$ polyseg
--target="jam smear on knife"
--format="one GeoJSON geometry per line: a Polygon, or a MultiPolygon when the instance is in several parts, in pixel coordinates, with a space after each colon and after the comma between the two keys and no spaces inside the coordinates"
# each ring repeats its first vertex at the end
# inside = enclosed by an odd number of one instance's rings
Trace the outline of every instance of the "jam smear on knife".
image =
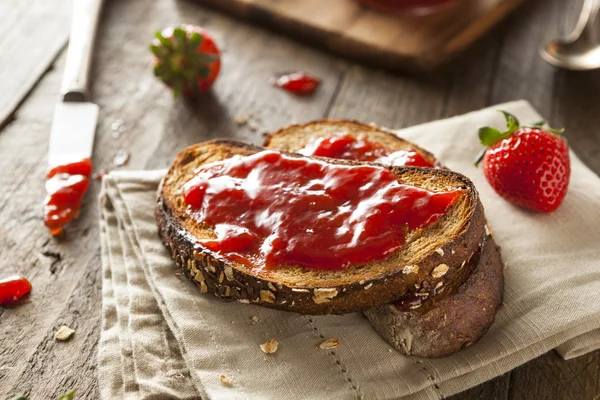
{"type": "Polygon", "coordinates": [[[45,199],[43,208],[45,225],[49,228],[51,234],[54,236],[61,234],[65,225],[74,219],[78,217],[80,209],[83,199],[88,187],[92,171],[92,162],[88,157],[71,162],[53,167],[47,174],[46,189],[47,195],[45,199]]]}

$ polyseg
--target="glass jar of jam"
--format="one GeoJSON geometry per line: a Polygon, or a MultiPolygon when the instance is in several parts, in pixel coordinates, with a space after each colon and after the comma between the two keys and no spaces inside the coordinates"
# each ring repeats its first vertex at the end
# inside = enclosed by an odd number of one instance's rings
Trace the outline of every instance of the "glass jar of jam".
{"type": "Polygon", "coordinates": [[[452,6],[461,1],[459,0],[358,0],[359,3],[373,9],[384,12],[393,12],[405,14],[420,15],[427,15],[444,9],[452,6]]]}

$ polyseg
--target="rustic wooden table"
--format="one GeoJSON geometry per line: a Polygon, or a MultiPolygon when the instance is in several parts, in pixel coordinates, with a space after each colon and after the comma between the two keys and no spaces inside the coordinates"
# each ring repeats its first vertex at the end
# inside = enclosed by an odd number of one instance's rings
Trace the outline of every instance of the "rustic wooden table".
{"type": "MultiPolygon", "coordinates": [[[[262,128],[273,129],[288,123],[326,117],[359,119],[395,129],[463,113],[497,103],[523,98],[528,100],[556,126],[566,126],[570,145],[588,166],[600,174],[600,71],[579,73],[556,70],[540,59],[536,51],[539,43],[571,28],[582,1],[532,0],[453,63],[428,76],[398,76],[362,66],[329,55],[260,27],[250,26],[184,0],[115,1],[107,2],[101,23],[93,73],[94,98],[101,110],[93,160],[97,168],[111,168],[114,154],[122,148],[132,153],[128,169],[166,168],[175,153],[186,145],[216,137],[235,137],[257,143],[263,139],[257,130],[235,124],[236,115],[252,113],[262,128]],[[193,104],[178,103],[153,76],[147,46],[155,29],[182,21],[204,25],[213,32],[224,51],[224,67],[213,93],[193,104]],[[298,98],[275,89],[266,82],[274,73],[302,69],[323,78],[323,85],[313,98],[298,98]],[[115,129],[122,124],[119,138],[115,129]]],[[[33,399],[51,399],[75,387],[79,398],[97,399],[96,355],[101,323],[100,313],[101,299],[100,258],[97,223],[99,182],[93,183],[79,220],[69,228],[67,240],[53,240],[41,222],[40,205],[44,195],[43,179],[52,114],[63,69],[70,8],[70,0],[6,0],[0,3],[0,172],[0,276],[16,273],[29,277],[34,287],[30,302],[16,309],[0,310],[0,395],[3,399],[21,392],[33,399]],[[54,330],[63,323],[77,329],[73,339],[65,344],[53,341],[54,330]]],[[[485,384],[458,395],[453,399],[598,399],[600,395],[600,351],[565,362],[553,351],[485,384]]]]}

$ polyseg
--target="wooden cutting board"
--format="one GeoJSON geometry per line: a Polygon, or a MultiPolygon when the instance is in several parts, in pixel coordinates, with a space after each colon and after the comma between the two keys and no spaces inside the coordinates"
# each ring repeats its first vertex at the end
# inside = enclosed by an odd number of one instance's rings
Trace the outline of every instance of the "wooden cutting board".
{"type": "Polygon", "coordinates": [[[262,26],[267,26],[318,45],[332,52],[392,70],[431,70],[446,61],[476,40],[518,6],[524,0],[466,0],[450,9],[428,16],[391,15],[374,11],[361,6],[354,0],[195,0],[198,2],[254,22],[262,26]]]}

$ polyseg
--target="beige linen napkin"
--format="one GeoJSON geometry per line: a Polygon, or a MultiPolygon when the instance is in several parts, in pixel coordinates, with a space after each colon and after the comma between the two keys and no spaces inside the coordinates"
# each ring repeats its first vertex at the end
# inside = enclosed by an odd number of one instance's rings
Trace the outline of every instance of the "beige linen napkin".
{"type": "Polygon", "coordinates": [[[565,359],[600,348],[600,228],[600,179],[571,154],[572,174],[569,192],[561,208],[551,215],[534,214],[518,209],[498,197],[472,162],[480,149],[475,132],[480,125],[503,125],[503,120],[496,108],[515,113],[523,121],[538,121],[540,117],[527,102],[519,101],[403,130],[398,133],[432,151],[447,166],[470,177],[478,188],[489,221],[506,263],[505,307],[501,308],[491,329],[478,343],[450,357],[433,360],[406,357],[391,349],[375,332],[360,313],[343,316],[304,316],[238,303],[225,303],[203,294],[191,283],[177,275],[172,261],[158,239],[154,217],[155,191],[163,171],[111,173],[103,180],[101,232],[103,263],[103,323],[98,359],[99,382],[102,398],[161,399],[165,398],[258,399],[319,399],[323,398],[412,399],[439,399],[469,388],[508,371],[552,349],[557,349],[565,359]],[[279,340],[279,351],[266,356],[258,346],[272,338],[279,340]],[[322,350],[317,347],[323,339],[338,337],[341,345],[336,350],[322,350]]]}

